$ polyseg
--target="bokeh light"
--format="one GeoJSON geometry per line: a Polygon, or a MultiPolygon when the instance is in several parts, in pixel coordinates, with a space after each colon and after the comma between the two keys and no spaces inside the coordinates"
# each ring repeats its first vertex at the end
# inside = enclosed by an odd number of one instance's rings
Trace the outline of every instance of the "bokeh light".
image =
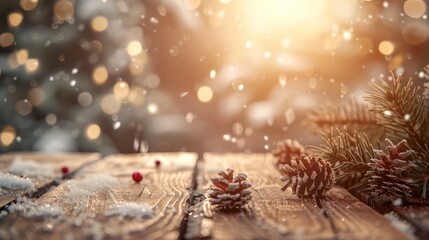
{"type": "Polygon", "coordinates": [[[422,0],[406,0],[403,5],[404,11],[407,15],[408,16],[414,18],[418,18],[422,17],[426,10],[426,3],[422,0]]]}
{"type": "Polygon", "coordinates": [[[11,145],[15,140],[16,134],[15,129],[14,127],[10,125],[7,125],[3,127],[0,132],[0,143],[3,147],[7,147],[11,145]]]}
{"type": "Polygon", "coordinates": [[[88,125],[85,131],[85,133],[88,139],[91,140],[95,140],[99,138],[101,133],[101,129],[100,129],[99,125],[95,124],[91,124],[89,125],[88,125]]]}
{"type": "Polygon", "coordinates": [[[91,22],[91,26],[93,30],[97,32],[101,32],[106,30],[108,26],[108,21],[106,17],[102,16],[96,16],[91,22]]]}
{"type": "Polygon", "coordinates": [[[422,68],[427,64],[426,52],[429,46],[429,28],[427,12],[427,1],[419,0],[392,1],[316,0],[238,0],[118,1],[57,0],[53,1],[20,0],[13,4],[0,3],[4,15],[0,39],[2,54],[0,61],[0,114],[5,117],[0,129],[9,126],[7,133],[9,140],[1,143],[5,150],[35,149],[36,142],[48,135],[48,131],[67,132],[70,150],[121,152],[139,152],[133,142],[146,142],[152,151],[265,151],[271,149],[273,142],[285,136],[302,138],[312,144],[317,142],[309,129],[301,129],[308,112],[320,104],[339,104],[352,97],[361,98],[369,83],[381,78],[389,80],[390,72],[418,78],[415,84],[424,85],[427,76],[422,68]],[[83,146],[82,139],[89,139],[95,143],[83,146]],[[199,140],[200,132],[206,133],[206,141],[199,140]]]}
{"type": "Polygon", "coordinates": [[[127,46],[127,51],[130,56],[135,56],[141,53],[142,49],[141,43],[138,41],[131,41],[127,46]]]}
{"type": "Polygon", "coordinates": [[[25,116],[31,113],[33,108],[31,103],[28,100],[24,99],[26,100],[21,100],[16,102],[15,107],[16,112],[21,115],[25,116]]]}
{"type": "Polygon", "coordinates": [[[121,104],[113,94],[109,94],[105,96],[104,96],[101,101],[101,107],[102,111],[106,113],[111,115],[116,113],[120,110],[121,106],[121,104]]]}
{"type": "Polygon", "coordinates": [[[213,93],[212,89],[208,86],[202,86],[198,88],[197,93],[198,100],[201,102],[206,103],[211,101],[213,97],[213,93]]]}
{"type": "Polygon", "coordinates": [[[97,66],[93,71],[92,77],[94,82],[98,85],[102,85],[103,84],[107,81],[108,77],[108,73],[107,69],[103,66],[97,66]]]}
{"type": "Polygon", "coordinates": [[[127,82],[123,81],[120,81],[116,83],[113,88],[113,93],[117,100],[123,102],[127,100],[129,92],[129,87],[127,82]]]}
{"type": "Polygon", "coordinates": [[[20,5],[22,9],[26,11],[30,11],[36,8],[38,3],[38,0],[20,0],[20,5]]]}
{"type": "Polygon", "coordinates": [[[23,19],[23,15],[22,14],[18,12],[15,12],[8,15],[8,20],[9,26],[13,28],[17,27],[21,24],[23,19]]]}
{"type": "Polygon", "coordinates": [[[183,0],[184,2],[185,7],[188,9],[193,10],[199,7],[201,3],[201,0],[183,0]]]}
{"type": "Polygon", "coordinates": [[[25,68],[27,72],[32,72],[36,71],[39,67],[39,60],[34,58],[32,58],[28,59],[25,63],[25,68]]]}
{"type": "Polygon", "coordinates": [[[392,42],[388,41],[382,41],[379,45],[379,49],[380,53],[382,53],[384,55],[391,55],[393,53],[394,49],[394,44],[392,42]]]}
{"type": "Polygon", "coordinates": [[[4,47],[5,48],[10,46],[14,43],[15,39],[13,34],[11,33],[5,32],[7,33],[4,33],[0,34],[0,47],[4,47]]]}
{"type": "Polygon", "coordinates": [[[28,99],[33,106],[39,106],[43,104],[45,100],[45,94],[42,88],[36,87],[30,90],[28,95],[28,99]]]}
{"type": "Polygon", "coordinates": [[[64,21],[73,18],[74,12],[74,7],[73,3],[67,0],[58,0],[54,7],[54,13],[57,18],[64,21]]]}

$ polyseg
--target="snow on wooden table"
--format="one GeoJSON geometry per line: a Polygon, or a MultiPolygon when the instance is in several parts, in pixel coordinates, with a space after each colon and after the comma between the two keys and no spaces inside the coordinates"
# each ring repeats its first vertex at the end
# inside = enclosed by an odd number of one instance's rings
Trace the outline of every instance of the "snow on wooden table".
{"type": "MultiPolygon", "coordinates": [[[[60,169],[64,166],[68,168],[70,174],[85,164],[101,158],[101,154],[97,153],[45,153],[23,152],[14,152],[0,155],[0,174],[13,174],[27,179],[33,183],[36,191],[45,187],[49,187],[53,182],[63,178],[63,174],[60,169]]],[[[2,189],[2,194],[0,194],[0,208],[19,197],[28,193],[30,189],[2,189]]]]}
{"type": "MultiPolygon", "coordinates": [[[[274,167],[274,160],[270,154],[224,154],[206,153],[201,161],[197,161],[197,155],[192,153],[150,153],[146,154],[112,155],[82,168],[68,180],[62,182],[37,198],[31,199],[22,198],[4,208],[12,211],[7,214],[0,214],[0,239],[199,239],[203,238],[222,239],[409,239],[409,236],[398,230],[384,217],[352,196],[342,188],[335,188],[328,192],[327,196],[317,201],[311,198],[299,198],[293,195],[289,189],[284,192],[280,191],[281,184],[279,180],[280,174],[274,167]],[[244,171],[252,185],[252,201],[241,210],[227,211],[219,211],[206,199],[211,178],[217,176],[218,171],[223,170],[229,167],[234,168],[236,174],[244,171]],[[140,183],[135,183],[130,176],[137,170],[145,177],[140,183]],[[156,167],[155,160],[160,160],[160,167],[156,167]]],[[[428,224],[420,208],[410,215],[405,207],[402,212],[409,218],[420,219],[412,225],[426,233],[428,224]]],[[[87,155],[65,154],[56,160],[57,166],[68,165],[72,159],[78,162],[87,155]]],[[[2,169],[6,169],[15,155],[0,155],[2,169]]],[[[28,155],[36,161],[48,158],[43,154],[28,155]]]]}
{"type": "Polygon", "coordinates": [[[63,212],[54,218],[41,219],[37,217],[24,218],[18,213],[12,213],[0,220],[0,239],[22,239],[31,238],[46,239],[60,239],[64,238],[75,239],[91,238],[126,239],[137,239],[143,236],[147,239],[177,239],[180,233],[180,229],[192,180],[192,175],[197,159],[197,155],[190,153],[173,153],[151,154],[116,155],[110,156],[82,170],[72,179],[64,182],[54,189],[34,201],[40,206],[48,204],[54,207],[59,206],[63,212]],[[144,177],[140,183],[135,183],[130,176],[136,171],[140,171],[144,177]],[[155,166],[156,159],[161,161],[160,167],[155,166]]]}

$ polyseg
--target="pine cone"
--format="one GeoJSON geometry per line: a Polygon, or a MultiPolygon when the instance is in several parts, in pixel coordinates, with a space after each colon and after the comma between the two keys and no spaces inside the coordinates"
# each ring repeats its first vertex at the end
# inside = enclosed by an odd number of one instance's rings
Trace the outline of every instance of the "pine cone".
{"type": "Polygon", "coordinates": [[[218,206],[219,208],[230,209],[241,207],[248,203],[251,199],[251,191],[247,188],[251,188],[251,184],[246,181],[247,177],[244,173],[240,173],[234,178],[233,176],[234,170],[229,168],[225,171],[221,171],[217,174],[221,177],[211,179],[214,185],[211,185],[210,188],[213,191],[209,193],[210,201],[213,204],[218,206]]]}
{"type": "Polygon", "coordinates": [[[377,158],[371,159],[368,165],[372,169],[366,173],[370,178],[369,183],[370,187],[369,188],[370,195],[377,205],[383,204],[394,201],[395,199],[402,198],[408,199],[411,198],[412,188],[414,185],[413,180],[407,176],[407,170],[414,165],[410,162],[413,151],[408,148],[406,144],[406,140],[403,140],[396,145],[395,146],[391,140],[387,139],[386,140],[390,146],[387,146],[388,155],[381,150],[375,150],[374,152],[377,158]]]}
{"type": "Polygon", "coordinates": [[[276,165],[277,167],[281,164],[290,164],[291,159],[295,156],[298,157],[302,155],[300,154],[305,154],[306,152],[305,148],[296,140],[287,139],[282,141],[277,142],[277,147],[272,153],[277,159],[276,165]]]}
{"type": "Polygon", "coordinates": [[[331,167],[331,164],[325,161],[320,157],[316,157],[303,154],[299,157],[293,157],[290,164],[281,164],[279,167],[280,172],[284,174],[280,179],[287,182],[280,190],[285,191],[290,185],[292,189],[292,193],[297,195],[298,197],[309,196],[322,196],[327,191],[332,188],[335,182],[334,174],[331,167]]]}

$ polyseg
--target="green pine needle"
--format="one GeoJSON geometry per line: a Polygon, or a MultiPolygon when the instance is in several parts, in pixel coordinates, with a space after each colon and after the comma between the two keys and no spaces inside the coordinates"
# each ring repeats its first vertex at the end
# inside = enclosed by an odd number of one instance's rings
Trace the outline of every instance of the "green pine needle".
{"type": "Polygon", "coordinates": [[[306,123],[313,129],[315,129],[318,133],[322,129],[326,129],[331,127],[338,128],[346,128],[352,131],[365,131],[369,135],[376,138],[383,138],[383,131],[380,131],[380,126],[377,122],[375,114],[369,110],[367,105],[359,101],[355,98],[350,98],[347,102],[338,105],[330,104],[323,105],[317,108],[308,114],[306,123]]]}
{"type": "Polygon", "coordinates": [[[370,168],[367,164],[370,159],[374,157],[373,149],[368,139],[365,135],[361,136],[356,132],[352,134],[348,133],[346,128],[342,131],[332,128],[329,130],[322,134],[325,143],[319,147],[311,147],[317,154],[321,156],[327,161],[331,163],[336,174],[336,183],[342,186],[349,190],[356,189],[366,188],[368,180],[366,173],[370,168]]]}

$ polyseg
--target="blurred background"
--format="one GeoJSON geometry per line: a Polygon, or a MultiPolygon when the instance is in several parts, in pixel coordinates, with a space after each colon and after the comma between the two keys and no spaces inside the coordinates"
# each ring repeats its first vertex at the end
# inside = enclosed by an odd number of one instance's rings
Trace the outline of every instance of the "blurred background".
{"type": "Polygon", "coordinates": [[[317,144],[320,140],[318,135],[303,123],[308,113],[321,104],[343,102],[353,96],[360,100],[370,82],[380,78],[389,78],[391,73],[401,74],[421,85],[426,81],[423,67],[429,63],[429,23],[427,17],[427,2],[420,0],[264,0],[62,0],[52,1],[30,0],[1,0],[0,5],[0,152],[17,151],[99,151],[105,154],[156,151],[250,151],[254,152],[269,151],[277,140],[288,138],[298,139],[305,144],[317,144]]]}

